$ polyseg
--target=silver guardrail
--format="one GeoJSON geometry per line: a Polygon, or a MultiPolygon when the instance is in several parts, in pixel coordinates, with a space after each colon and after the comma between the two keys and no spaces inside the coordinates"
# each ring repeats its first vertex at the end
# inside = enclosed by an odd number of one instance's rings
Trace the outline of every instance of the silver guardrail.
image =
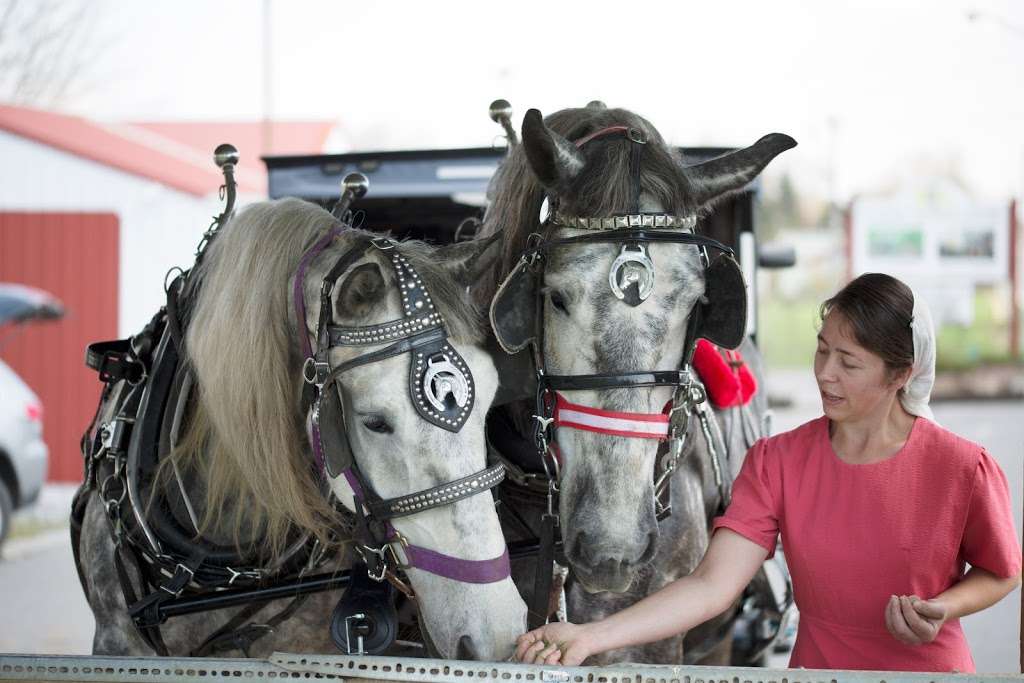
{"type": "Polygon", "coordinates": [[[548,667],[536,665],[368,656],[319,655],[275,653],[268,660],[246,659],[15,655],[0,654],[0,681],[124,683],[141,682],[198,682],[211,683],[211,679],[262,680],[356,679],[413,683],[467,683],[484,680],[502,683],[792,683],[890,683],[961,682],[996,683],[1024,681],[1024,677],[1013,674],[960,674],[685,666],[626,664],[604,667],[548,667]]]}

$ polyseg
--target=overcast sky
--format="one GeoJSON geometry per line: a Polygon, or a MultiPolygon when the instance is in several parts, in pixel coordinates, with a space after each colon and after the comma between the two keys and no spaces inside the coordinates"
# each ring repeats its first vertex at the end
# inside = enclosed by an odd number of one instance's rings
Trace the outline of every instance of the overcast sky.
{"type": "Polygon", "coordinates": [[[516,125],[530,106],[546,112],[596,99],[635,110],[649,119],[669,140],[682,145],[746,145],[772,130],[789,133],[801,144],[773,163],[772,175],[789,170],[808,188],[826,194],[833,168],[838,198],[877,188],[923,165],[955,165],[979,196],[1003,199],[1024,189],[1024,3],[1013,0],[690,2],[424,2],[390,3],[298,0],[269,2],[272,37],[269,48],[263,43],[263,1],[212,2],[187,0],[134,3],[108,1],[96,4],[109,45],[93,71],[101,76],[99,87],[73,105],[78,112],[104,119],[254,119],[264,116],[263,55],[271,56],[273,118],[338,120],[355,149],[478,146],[489,145],[499,130],[487,117],[487,104],[496,97],[509,98],[516,110],[516,125]]]}

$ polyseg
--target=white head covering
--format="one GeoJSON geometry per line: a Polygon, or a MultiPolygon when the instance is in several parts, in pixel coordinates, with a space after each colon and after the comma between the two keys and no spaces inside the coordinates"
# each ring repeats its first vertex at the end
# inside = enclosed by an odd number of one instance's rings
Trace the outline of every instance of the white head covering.
{"type": "Polygon", "coordinates": [[[935,334],[930,311],[924,299],[913,291],[914,301],[911,328],[913,338],[914,360],[910,377],[899,397],[903,407],[910,414],[926,418],[934,423],[935,419],[929,404],[930,396],[935,378],[936,348],[935,334]]]}

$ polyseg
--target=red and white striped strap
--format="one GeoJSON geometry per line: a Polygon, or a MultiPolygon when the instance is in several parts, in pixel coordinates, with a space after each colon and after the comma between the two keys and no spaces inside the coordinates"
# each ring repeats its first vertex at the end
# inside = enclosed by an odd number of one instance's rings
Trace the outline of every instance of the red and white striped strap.
{"type": "Polygon", "coordinates": [[[554,426],[569,428],[615,436],[665,440],[668,436],[670,419],[667,412],[655,413],[632,413],[609,411],[571,403],[557,392],[554,413],[554,426]]]}

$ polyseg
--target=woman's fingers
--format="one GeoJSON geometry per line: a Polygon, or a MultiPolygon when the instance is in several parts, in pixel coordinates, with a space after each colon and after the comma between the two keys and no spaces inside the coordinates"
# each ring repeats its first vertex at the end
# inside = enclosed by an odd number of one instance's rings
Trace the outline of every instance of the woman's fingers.
{"type": "Polygon", "coordinates": [[[895,596],[891,596],[885,608],[885,617],[887,629],[894,638],[902,641],[903,639],[896,626],[896,611],[894,610],[895,596]]]}
{"type": "Polygon", "coordinates": [[[520,635],[517,639],[517,644],[515,654],[515,659],[518,661],[523,661],[527,650],[538,640],[538,631],[531,631],[520,635]]]}
{"type": "Polygon", "coordinates": [[[911,602],[913,607],[916,612],[927,619],[938,620],[945,620],[946,614],[946,610],[941,604],[928,600],[915,599],[912,595],[911,602]]]}
{"type": "Polygon", "coordinates": [[[525,649],[523,653],[519,658],[523,663],[537,663],[535,662],[548,644],[541,638],[537,637],[535,641],[529,644],[525,649]]]}
{"type": "Polygon", "coordinates": [[[563,654],[557,644],[552,644],[550,653],[545,656],[542,663],[548,665],[558,664],[563,654]]]}
{"type": "Polygon", "coordinates": [[[905,596],[900,596],[899,600],[900,610],[906,624],[918,639],[922,642],[930,642],[934,637],[935,631],[932,624],[926,621],[914,608],[909,597],[905,596]]]}
{"type": "Polygon", "coordinates": [[[890,632],[899,640],[911,644],[918,644],[921,642],[914,633],[908,626],[900,608],[900,601],[896,596],[892,596],[887,606],[888,624],[890,632]]]}

